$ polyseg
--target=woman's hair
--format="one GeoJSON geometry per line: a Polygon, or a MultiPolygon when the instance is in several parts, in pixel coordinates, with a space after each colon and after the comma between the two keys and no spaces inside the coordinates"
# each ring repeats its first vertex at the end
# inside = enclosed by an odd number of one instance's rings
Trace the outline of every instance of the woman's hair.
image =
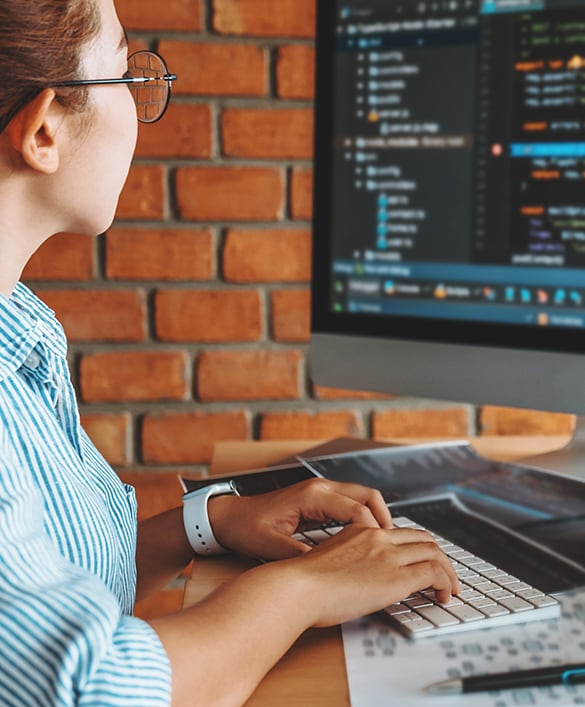
{"type": "MultiPolygon", "coordinates": [[[[0,132],[2,132],[13,117],[46,87],[56,82],[79,79],[80,54],[84,46],[100,32],[100,14],[95,0],[0,0],[0,132]]],[[[87,101],[87,90],[82,88],[56,88],[57,98],[63,106],[75,111],[82,111],[87,101]]]]}

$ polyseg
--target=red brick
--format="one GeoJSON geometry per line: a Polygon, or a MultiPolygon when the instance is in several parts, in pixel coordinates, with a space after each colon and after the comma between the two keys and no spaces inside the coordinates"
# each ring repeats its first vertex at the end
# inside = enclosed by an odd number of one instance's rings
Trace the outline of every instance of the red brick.
{"type": "Polygon", "coordinates": [[[572,434],[575,417],[568,414],[537,411],[521,409],[486,406],[480,410],[480,424],[481,434],[488,435],[557,435],[572,434]]]}
{"type": "Polygon", "coordinates": [[[247,413],[242,410],[222,413],[196,413],[148,415],[144,418],[142,432],[142,443],[144,462],[154,464],[184,464],[207,463],[211,460],[214,442],[233,440],[245,440],[249,438],[250,426],[247,413]]]}
{"type": "Polygon", "coordinates": [[[202,159],[212,157],[212,123],[211,110],[208,105],[196,105],[175,103],[171,101],[163,120],[153,124],[139,124],[139,131],[136,152],[137,157],[170,157],[202,159]]]}
{"type": "Polygon", "coordinates": [[[173,472],[124,470],[118,473],[123,482],[134,487],[138,503],[138,519],[141,520],[150,517],[181,505],[183,491],[177,473],[173,472]]]}
{"type": "Polygon", "coordinates": [[[268,90],[268,58],[265,48],[249,44],[161,41],[159,48],[160,52],[167,60],[172,69],[180,77],[173,89],[175,95],[196,95],[265,96],[268,90]]]}
{"type": "Polygon", "coordinates": [[[463,438],[468,436],[470,432],[470,419],[468,410],[464,408],[447,408],[443,409],[400,409],[381,411],[375,411],[372,416],[372,427],[374,439],[379,439],[397,437],[446,437],[463,438]]]}
{"type": "Polygon", "coordinates": [[[164,341],[194,341],[203,342],[258,341],[262,334],[262,303],[259,291],[197,290],[193,291],[167,290],[157,293],[155,303],[156,331],[158,338],[164,341]]]}
{"type": "Polygon", "coordinates": [[[314,95],[314,74],[315,52],[314,47],[301,45],[289,45],[280,48],[278,52],[277,65],[277,93],[279,97],[286,99],[312,99],[314,95]]]}
{"type": "Polygon", "coordinates": [[[308,230],[232,230],[228,232],[223,258],[224,276],[228,281],[240,283],[251,282],[306,282],[310,281],[311,263],[311,235],[308,230]]]}
{"type": "Polygon", "coordinates": [[[81,414],[81,424],[94,444],[111,465],[125,466],[131,462],[131,416],[127,413],[120,414],[81,414]]]}
{"type": "Polygon", "coordinates": [[[316,385],[313,389],[313,394],[316,399],[325,400],[355,399],[364,400],[385,400],[392,399],[394,396],[378,393],[366,391],[357,391],[349,389],[336,388],[316,385]]]}
{"type": "Polygon", "coordinates": [[[299,351],[226,351],[205,351],[199,356],[197,372],[198,396],[203,401],[283,400],[300,398],[301,393],[301,369],[302,357],[299,351]]]}
{"type": "Polygon", "coordinates": [[[311,169],[294,169],[292,174],[291,185],[291,211],[293,219],[298,220],[311,220],[313,213],[313,173],[311,169]]]}
{"type": "Polygon", "coordinates": [[[91,279],[94,274],[95,264],[95,239],[87,236],[62,233],[54,236],[48,240],[41,246],[27,263],[22,276],[24,280],[56,280],[85,281],[91,279]]]}
{"type": "Polygon", "coordinates": [[[215,275],[213,234],[208,230],[197,230],[130,228],[117,228],[110,229],[106,236],[106,275],[109,279],[146,280],[209,280],[215,275]]]}
{"type": "Polygon", "coordinates": [[[164,167],[157,165],[138,165],[134,164],[131,169],[128,178],[121,195],[117,211],[117,218],[124,219],[162,219],[165,212],[165,179],[166,173],[164,167]]]}
{"type": "Polygon", "coordinates": [[[58,291],[41,291],[37,293],[56,313],[71,341],[135,342],[144,340],[146,335],[146,316],[144,296],[138,291],[123,291],[119,290],[105,291],[62,290],[58,291]]]}
{"type": "Polygon", "coordinates": [[[175,0],[171,3],[167,3],[163,6],[156,2],[150,3],[139,0],[116,0],[116,6],[121,23],[126,29],[137,30],[152,30],[159,31],[164,30],[199,31],[202,27],[202,19],[201,0],[175,0]]]}
{"type": "Polygon", "coordinates": [[[313,37],[315,28],[315,0],[279,0],[276,7],[273,0],[214,0],[213,28],[223,34],[263,36],[313,37]]]}
{"type": "Polygon", "coordinates": [[[330,411],[317,413],[305,412],[275,412],[262,415],[260,433],[261,440],[312,439],[328,439],[345,436],[364,437],[364,426],[360,413],[353,411],[330,411]]]}
{"type": "Polygon", "coordinates": [[[271,168],[239,167],[201,167],[179,169],[176,176],[178,209],[182,218],[207,221],[266,221],[281,220],[284,208],[284,179],[280,169],[271,168]]]}
{"type": "Polygon", "coordinates": [[[188,396],[189,384],[187,375],[188,359],[186,352],[176,351],[125,351],[93,354],[83,356],[80,365],[80,386],[82,400],[87,403],[103,402],[185,400],[188,396]]]}
{"type": "Polygon", "coordinates": [[[306,290],[286,290],[271,292],[272,326],[272,332],[274,340],[285,342],[307,342],[310,338],[310,322],[311,318],[310,305],[310,291],[306,290]]]}
{"type": "Polygon", "coordinates": [[[278,109],[229,108],[224,110],[221,119],[224,153],[230,157],[241,157],[267,159],[308,159],[312,158],[313,142],[313,110],[301,108],[278,109]]]}

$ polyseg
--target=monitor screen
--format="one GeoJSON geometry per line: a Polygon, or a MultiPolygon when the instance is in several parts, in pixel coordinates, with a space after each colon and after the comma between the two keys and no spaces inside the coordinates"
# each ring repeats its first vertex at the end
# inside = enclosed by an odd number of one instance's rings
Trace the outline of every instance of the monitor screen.
{"type": "Polygon", "coordinates": [[[314,249],[311,372],[318,384],[448,400],[585,413],[585,26],[585,0],[318,0],[314,213],[314,249]]]}

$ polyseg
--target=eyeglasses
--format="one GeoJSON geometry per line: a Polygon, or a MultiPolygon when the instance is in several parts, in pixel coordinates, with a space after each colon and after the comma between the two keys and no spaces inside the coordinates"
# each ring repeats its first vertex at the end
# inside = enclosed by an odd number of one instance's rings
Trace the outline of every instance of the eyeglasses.
{"type": "Polygon", "coordinates": [[[127,84],[136,103],[138,120],[143,123],[153,123],[161,119],[167,108],[170,99],[172,82],[178,78],[175,74],[169,74],[165,61],[160,55],[152,51],[142,50],[132,54],[128,58],[128,69],[122,78],[65,81],[51,84],[51,87],[70,87],[81,86],[127,84]]]}

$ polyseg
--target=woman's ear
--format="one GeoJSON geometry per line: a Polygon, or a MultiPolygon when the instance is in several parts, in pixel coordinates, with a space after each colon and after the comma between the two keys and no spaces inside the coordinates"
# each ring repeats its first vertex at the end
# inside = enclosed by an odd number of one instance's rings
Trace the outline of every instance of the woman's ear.
{"type": "Polygon", "coordinates": [[[56,110],[56,94],[52,88],[45,89],[22,109],[17,114],[9,123],[5,131],[14,150],[20,153],[23,160],[32,169],[47,174],[52,174],[56,172],[59,166],[59,146],[56,138],[58,129],[62,122],[63,118],[62,110],[56,110]]]}

